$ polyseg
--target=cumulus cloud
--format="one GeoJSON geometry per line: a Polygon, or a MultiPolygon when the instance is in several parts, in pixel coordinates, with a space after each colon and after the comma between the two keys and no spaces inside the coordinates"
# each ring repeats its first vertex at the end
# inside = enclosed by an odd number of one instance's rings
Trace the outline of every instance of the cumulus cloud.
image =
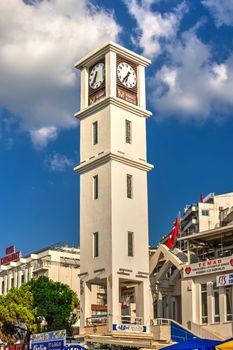
{"type": "Polygon", "coordinates": [[[64,155],[56,153],[53,153],[55,154],[49,156],[48,160],[48,164],[51,170],[54,171],[60,171],[58,172],[64,171],[68,168],[72,168],[71,167],[73,164],[72,160],[68,158],[64,155]]]}
{"type": "Polygon", "coordinates": [[[57,138],[57,130],[55,127],[51,126],[49,127],[43,127],[38,129],[32,130],[30,130],[30,133],[31,139],[35,147],[38,149],[44,148],[48,143],[49,141],[54,140],[57,138]]]}
{"type": "Polygon", "coordinates": [[[181,41],[177,41],[167,49],[170,55],[170,64],[164,65],[155,75],[151,82],[151,87],[154,92],[151,97],[155,104],[156,109],[160,116],[173,116],[185,119],[192,118],[200,120],[204,120],[210,117],[221,119],[229,114],[233,106],[233,54],[225,62],[219,63],[213,61],[212,57],[211,48],[202,42],[192,30],[183,34],[181,41]]]}
{"type": "Polygon", "coordinates": [[[143,52],[147,57],[153,58],[160,54],[163,48],[164,44],[170,41],[175,37],[180,24],[180,22],[184,14],[187,10],[185,3],[180,3],[182,4],[175,8],[173,12],[169,12],[162,14],[158,12],[153,12],[151,7],[154,3],[159,1],[151,0],[142,0],[141,2],[138,0],[124,0],[129,12],[135,19],[137,23],[137,35],[132,40],[140,46],[143,50],[143,52]]]}
{"type": "Polygon", "coordinates": [[[219,27],[223,25],[232,26],[233,24],[233,2],[230,0],[224,0],[218,1],[220,0],[202,0],[202,4],[207,7],[214,18],[217,27],[219,27]]]}
{"type": "Polygon", "coordinates": [[[29,4],[21,0],[0,1],[0,74],[1,78],[0,91],[0,105],[8,110],[17,117],[23,130],[29,132],[34,144],[40,148],[46,145],[48,141],[57,137],[59,129],[72,127],[77,124],[72,117],[74,112],[78,109],[79,99],[78,89],[79,81],[73,65],[76,60],[97,46],[109,40],[116,40],[120,29],[111,13],[90,4],[88,0],[39,0],[33,1],[29,4]]]}

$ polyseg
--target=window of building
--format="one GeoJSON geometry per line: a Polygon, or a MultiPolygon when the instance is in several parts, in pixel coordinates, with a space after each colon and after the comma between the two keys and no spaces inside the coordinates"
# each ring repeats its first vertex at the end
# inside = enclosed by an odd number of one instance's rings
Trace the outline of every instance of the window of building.
{"type": "Polygon", "coordinates": [[[202,320],[202,324],[204,324],[208,323],[208,319],[207,306],[207,285],[205,284],[201,284],[201,310],[202,320]]]}
{"type": "Polygon", "coordinates": [[[21,283],[22,285],[25,281],[24,275],[21,275],[21,283]]]}
{"type": "Polygon", "coordinates": [[[94,257],[98,257],[99,255],[99,233],[97,232],[96,231],[93,235],[93,253],[94,257]]]}
{"type": "Polygon", "coordinates": [[[11,288],[15,287],[14,286],[14,278],[12,276],[11,281],[11,288]]]}
{"type": "Polygon", "coordinates": [[[94,175],[96,176],[93,176],[93,198],[94,200],[98,199],[99,195],[99,190],[98,186],[99,188],[98,179],[98,175],[94,175]]]}
{"type": "Polygon", "coordinates": [[[134,249],[133,245],[134,241],[133,243],[133,232],[128,232],[128,256],[133,257],[133,252],[134,254],[133,247],[134,249]]]}
{"type": "Polygon", "coordinates": [[[228,321],[232,321],[233,318],[232,317],[233,308],[232,307],[232,286],[227,286],[229,287],[225,287],[226,299],[226,320],[228,321]]]}
{"type": "Polygon", "coordinates": [[[209,210],[202,210],[201,214],[202,212],[202,216],[209,216],[209,210]]]}
{"type": "Polygon", "coordinates": [[[126,143],[127,143],[131,144],[132,142],[132,122],[128,120],[125,120],[125,139],[126,143]]]}
{"type": "Polygon", "coordinates": [[[93,145],[96,145],[98,142],[98,123],[96,120],[92,125],[92,141],[93,145]]]}
{"type": "Polygon", "coordinates": [[[127,174],[127,198],[132,198],[132,175],[127,174]]]}
{"type": "Polygon", "coordinates": [[[2,293],[0,294],[4,294],[4,289],[5,285],[4,287],[4,281],[2,281],[2,286],[1,287],[2,293]]]}
{"type": "Polygon", "coordinates": [[[219,289],[216,285],[215,283],[213,288],[214,304],[214,322],[220,322],[220,315],[219,298],[219,289]]]}
{"type": "Polygon", "coordinates": [[[163,296],[162,299],[162,312],[163,318],[168,318],[168,300],[167,296],[163,296]]]}

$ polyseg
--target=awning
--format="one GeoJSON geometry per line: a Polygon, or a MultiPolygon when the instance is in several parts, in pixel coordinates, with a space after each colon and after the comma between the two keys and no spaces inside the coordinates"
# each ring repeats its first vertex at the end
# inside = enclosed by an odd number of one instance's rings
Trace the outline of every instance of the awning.
{"type": "MultiPolygon", "coordinates": [[[[216,345],[219,345],[221,342],[222,341],[203,339],[193,339],[193,340],[182,342],[163,348],[163,349],[168,350],[217,350],[216,345]]],[[[232,347],[231,350],[233,349],[232,347]]]]}
{"type": "Polygon", "coordinates": [[[232,350],[233,348],[233,340],[229,341],[228,341],[216,346],[215,349],[218,350],[232,350]]]}

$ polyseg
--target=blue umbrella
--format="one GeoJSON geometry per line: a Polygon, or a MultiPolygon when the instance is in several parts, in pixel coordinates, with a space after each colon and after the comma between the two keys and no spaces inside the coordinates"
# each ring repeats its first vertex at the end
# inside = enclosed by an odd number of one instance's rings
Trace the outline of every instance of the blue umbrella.
{"type": "Polygon", "coordinates": [[[221,341],[204,339],[196,338],[198,339],[193,339],[191,340],[178,343],[164,348],[162,349],[169,350],[215,350],[215,346],[220,344],[222,343],[221,341]]]}

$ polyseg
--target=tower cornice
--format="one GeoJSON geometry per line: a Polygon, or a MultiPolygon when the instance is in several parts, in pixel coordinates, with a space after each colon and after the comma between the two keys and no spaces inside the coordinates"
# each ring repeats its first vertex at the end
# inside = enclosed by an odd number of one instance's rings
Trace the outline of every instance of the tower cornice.
{"type": "Polygon", "coordinates": [[[81,120],[106,107],[110,105],[113,105],[123,109],[129,112],[133,113],[138,116],[146,118],[150,117],[152,114],[149,110],[144,110],[135,105],[133,105],[127,102],[116,97],[107,97],[105,98],[104,98],[100,101],[89,106],[85,109],[81,111],[74,114],[75,118],[81,120]]]}
{"type": "Polygon", "coordinates": [[[99,155],[92,157],[87,161],[82,162],[82,163],[74,168],[74,171],[77,172],[81,174],[96,168],[110,161],[116,161],[121,163],[147,172],[154,168],[154,166],[141,159],[135,159],[126,155],[122,152],[116,153],[104,153],[104,152],[99,155]]]}
{"type": "Polygon", "coordinates": [[[111,51],[111,52],[115,52],[117,54],[122,55],[129,60],[132,60],[137,64],[147,67],[151,62],[150,60],[123,47],[122,46],[110,41],[110,42],[106,43],[102,46],[91,52],[85,56],[75,63],[75,68],[79,69],[83,69],[85,67],[89,67],[95,62],[102,58],[105,54],[111,51]]]}

